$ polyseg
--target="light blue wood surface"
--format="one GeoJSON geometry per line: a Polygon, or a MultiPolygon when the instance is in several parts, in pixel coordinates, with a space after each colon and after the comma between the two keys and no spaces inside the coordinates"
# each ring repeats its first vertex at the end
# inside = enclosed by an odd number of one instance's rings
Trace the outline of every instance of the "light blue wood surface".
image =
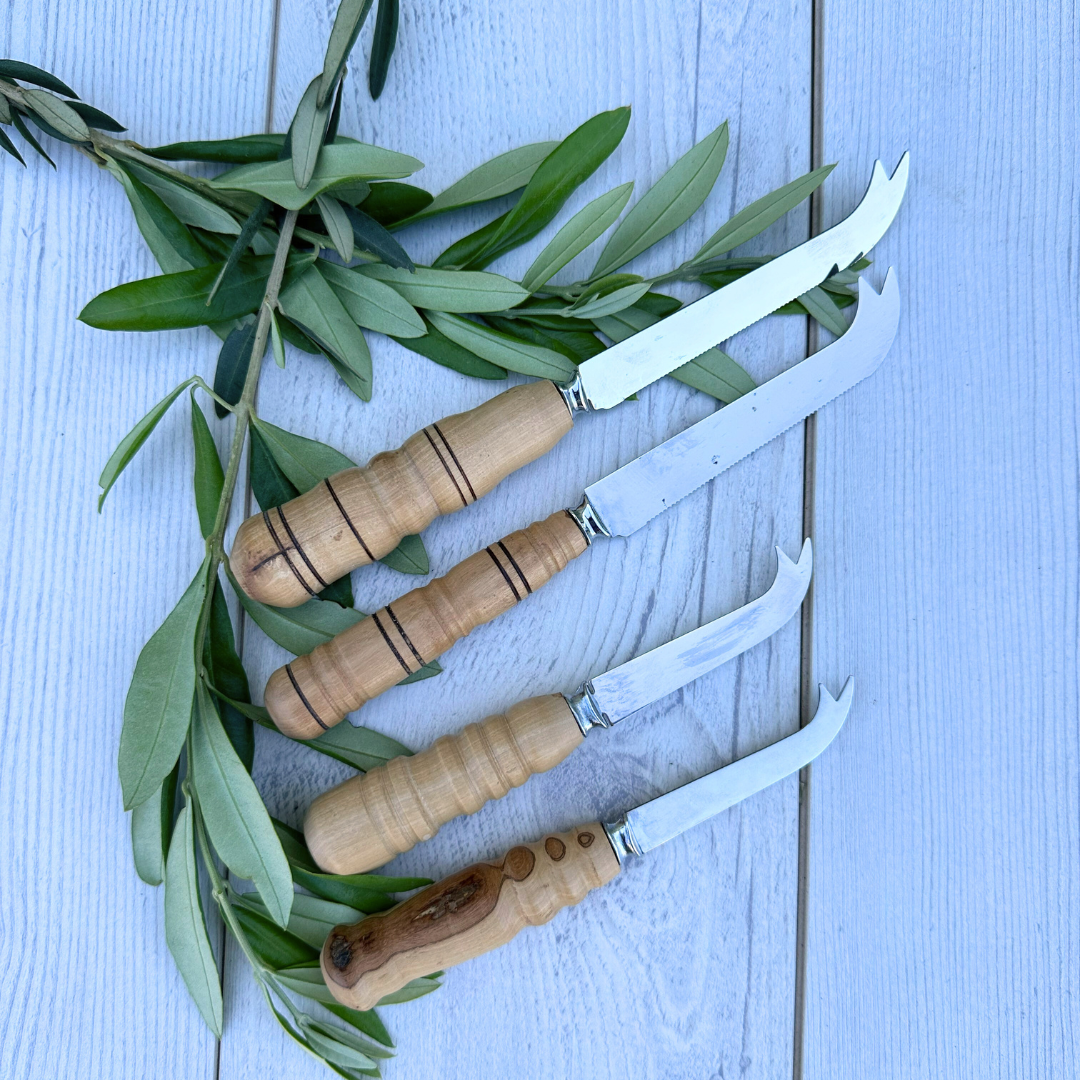
{"type": "MultiPolygon", "coordinates": [[[[841,162],[825,189],[826,225],[854,206],[878,155],[890,166],[910,146],[914,179],[898,222],[874,255],[873,280],[896,264],[906,304],[899,342],[875,378],[820,414],[814,463],[817,571],[813,667],[834,691],[853,672],[858,696],[848,728],[812,771],[804,1076],[1070,1076],[1076,1065],[1080,974],[1080,726],[1078,722],[1078,424],[1077,9],[1054,4],[916,5],[824,2],[823,160],[841,162]]],[[[114,764],[123,696],[138,650],[183,589],[199,556],[184,409],[171,414],[96,516],[96,474],[130,423],[191,371],[212,374],[216,340],[206,332],[110,335],[73,322],[84,301],[110,285],[154,272],[117,184],[65,147],[58,169],[0,161],[1,505],[0,699],[6,714],[0,786],[0,1078],[329,1076],[276,1028],[236,948],[223,951],[226,1028],[220,1047],[202,1024],[164,947],[160,893],[135,878],[114,764]]],[[[401,1049],[386,1077],[789,1077],[794,1051],[799,792],[793,778],[668,846],[554,923],[451,973],[439,993],[383,1013],[401,1049]]],[[[429,161],[418,182],[436,191],[490,155],[527,141],[560,137],[598,109],[633,104],[629,135],[568,209],[629,178],[642,190],[723,118],[731,119],[730,158],[706,211],[634,269],[665,268],[687,256],[733,210],[810,167],[813,9],[807,0],[779,4],[431,3],[404,2],[400,38],[383,98],[372,104],[359,77],[348,84],[341,130],[429,161]]],[[[448,653],[440,678],[389,693],[363,710],[362,721],[416,746],[530,694],[560,690],[751,598],[772,579],[774,543],[796,554],[803,517],[803,431],[794,430],[632,538],[596,547],[537,596],[448,653]]],[[[42,64],[125,123],[143,144],[283,128],[320,59],[335,5],[329,0],[279,0],[277,66],[268,70],[275,3],[16,1],[0,14],[0,54],[42,64]]],[[[773,740],[798,724],[800,629],[795,622],[770,642],[612,732],[597,733],[571,761],[396,861],[394,869],[439,875],[551,829],[615,811],[773,740]]],[[[582,486],[711,410],[710,401],[666,380],[610,414],[585,418],[560,446],[468,511],[437,523],[425,534],[436,571],[579,496],[582,486]]],[[[323,366],[297,353],[262,377],[260,413],[361,460],[493,392],[374,336],[375,398],[363,406],[323,366]]],[[[315,793],[349,772],[261,731],[255,775],[272,810],[296,824],[315,793]]],[[[805,322],[782,317],[739,336],[729,350],[761,379],[805,355],[805,322]]],[[[354,575],[358,606],[370,610],[414,584],[382,568],[354,575]]],[[[402,237],[422,260],[485,218],[467,216],[402,237]]],[[[285,655],[250,627],[244,657],[258,684],[285,655]]],[[[761,237],[757,251],[783,250],[808,236],[803,210],[761,237]]],[[[546,236],[495,267],[520,275],[546,236]]]]}

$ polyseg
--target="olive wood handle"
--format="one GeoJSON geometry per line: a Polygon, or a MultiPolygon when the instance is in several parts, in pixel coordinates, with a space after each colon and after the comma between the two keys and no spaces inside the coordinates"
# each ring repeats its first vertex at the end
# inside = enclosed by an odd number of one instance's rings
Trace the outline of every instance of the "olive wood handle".
{"type": "Polygon", "coordinates": [[[311,739],[443,653],[460,638],[515,605],[556,574],[588,547],[584,534],[567,511],[561,511],[516,532],[464,560],[443,577],[414,590],[272,674],[265,689],[265,705],[278,728],[292,738],[311,739]]]}
{"type": "Polygon", "coordinates": [[[589,891],[615,878],[621,867],[600,823],[592,823],[511,849],[499,863],[478,863],[426,888],[386,913],[370,916],[353,925],[339,925],[330,932],[321,952],[321,966],[326,985],[338,1002],[364,1011],[414,978],[461,963],[509,942],[526,926],[539,926],[551,920],[561,909],[579,903],[589,891]]]}
{"type": "Polygon", "coordinates": [[[405,536],[420,532],[436,518],[472,504],[509,474],[550,450],[572,426],[571,412],[555,384],[545,380],[511,388],[474,409],[445,418],[410,437],[400,449],[377,454],[366,466],[344,470],[280,507],[249,517],[238,529],[230,557],[230,569],[245,592],[256,601],[280,607],[296,607],[348,572],[387,555],[405,536]]]}
{"type": "Polygon", "coordinates": [[[355,776],[320,795],[309,807],[303,827],[309,848],[320,868],[334,874],[366,873],[434,835],[442,825],[461,815],[475,813],[490,799],[500,798],[534,774],[553,768],[581,744],[584,736],[564,696],[557,694],[531,698],[465,728],[459,733],[445,736],[415,756],[401,756],[364,774],[355,776]]]}

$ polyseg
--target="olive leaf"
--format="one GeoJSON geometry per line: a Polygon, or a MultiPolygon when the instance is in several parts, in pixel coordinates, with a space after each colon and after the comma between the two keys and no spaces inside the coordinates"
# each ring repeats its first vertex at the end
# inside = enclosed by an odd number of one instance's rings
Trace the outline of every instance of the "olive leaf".
{"type": "Polygon", "coordinates": [[[1,59],[0,64],[0,78],[12,79],[35,84],[70,98],[78,98],[77,94],[57,77],[46,71],[28,63],[10,59],[1,59]]]}
{"type": "MultiPolygon", "coordinates": [[[[213,386],[214,392],[231,405],[239,403],[252,358],[252,354],[257,335],[257,319],[247,317],[231,331],[219,350],[213,386]]],[[[220,418],[225,418],[229,410],[220,402],[215,402],[215,413],[220,418]]]]}
{"type": "Polygon", "coordinates": [[[271,208],[269,201],[261,198],[245,220],[212,286],[207,301],[208,305],[214,299],[222,283],[235,267],[240,258],[244,256],[271,208]]]}
{"type": "Polygon", "coordinates": [[[342,75],[348,56],[354,45],[372,4],[373,0],[341,0],[330,35],[326,51],[321,75],[317,101],[320,106],[328,100],[342,75]]]}
{"type": "Polygon", "coordinates": [[[414,213],[408,220],[409,224],[459,208],[494,199],[517,191],[527,184],[539,166],[558,145],[556,140],[525,145],[501,154],[472,170],[438,195],[424,208],[414,213]]]}
{"type": "Polygon", "coordinates": [[[258,134],[238,137],[233,139],[178,142],[146,149],[145,153],[162,160],[179,161],[196,161],[229,164],[246,164],[279,160],[286,136],[282,134],[258,134]]]}
{"type": "Polygon", "coordinates": [[[270,322],[270,333],[272,349],[275,361],[279,368],[284,369],[286,362],[282,332],[278,322],[277,316],[273,308],[269,308],[270,322]]]}
{"type": "Polygon", "coordinates": [[[233,580],[235,591],[245,611],[268,637],[283,648],[295,655],[304,655],[360,621],[365,616],[354,609],[343,608],[334,602],[314,598],[297,607],[285,609],[265,605],[248,597],[233,580]]]}
{"type": "Polygon", "coordinates": [[[293,178],[297,189],[305,189],[311,182],[329,123],[331,108],[329,97],[318,104],[320,77],[316,76],[309,85],[302,96],[290,127],[290,141],[293,178]]]}
{"type": "Polygon", "coordinates": [[[254,734],[252,721],[238,705],[250,704],[250,693],[246,673],[236,650],[231,618],[223,590],[219,581],[215,580],[204,650],[204,663],[207,678],[222,701],[221,720],[228,737],[245,768],[250,773],[254,758],[254,734]]]}
{"type": "MultiPolygon", "coordinates": [[[[327,936],[334,926],[341,924],[356,923],[364,914],[356,909],[317,897],[299,893],[294,898],[287,928],[288,932],[316,950],[321,950],[327,936]]],[[[265,905],[257,894],[245,894],[244,905],[266,915],[265,905]]],[[[320,973],[319,982],[323,981],[320,973]]]]}
{"type": "Polygon", "coordinates": [[[233,909],[246,934],[249,943],[260,958],[271,968],[288,967],[311,962],[317,958],[317,952],[309,945],[276,924],[270,917],[264,903],[255,908],[255,896],[244,895],[234,905],[233,909]]]}
{"type": "Polygon", "coordinates": [[[838,337],[843,335],[847,329],[847,322],[840,313],[840,309],[834,297],[826,290],[820,287],[816,287],[799,296],[798,300],[808,313],[832,333],[838,337]]]}
{"type": "Polygon", "coordinates": [[[361,771],[368,771],[395,757],[412,754],[410,750],[391,738],[363,727],[355,726],[344,720],[312,740],[300,740],[313,749],[361,771]]]}
{"type": "MultiPolygon", "coordinates": [[[[0,146],[9,154],[25,166],[26,164],[25,160],[19,152],[15,145],[3,130],[0,128],[0,146]]],[[[0,96],[0,110],[6,108],[6,101],[0,96]]],[[[7,122],[1,115],[0,122],[7,122]]]]}
{"type": "Polygon", "coordinates": [[[90,131],[85,121],[70,105],[43,90],[28,89],[23,91],[23,98],[31,111],[62,136],[76,142],[85,142],[90,140],[90,131]]]}
{"type": "Polygon", "coordinates": [[[167,943],[185,983],[206,1023],[218,1038],[222,1034],[223,1008],[218,969],[206,930],[195,860],[192,808],[189,802],[180,812],[170,847],[165,874],[165,934],[167,943]]]}
{"type": "MultiPolygon", "coordinates": [[[[367,196],[357,200],[345,199],[353,205],[358,205],[364,212],[384,226],[396,225],[417,214],[433,203],[433,198],[429,192],[413,185],[392,181],[371,183],[367,196]]],[[[334,193],[337,198],[344,200],[343,188],[335,188],[334,193]]]]}
{"type": "Polygon", "coordinates": [[[378,1005],[383,1006],[408,1002],[427,995],[440,987],[441,983],[431,975],[410,981],[404,986],[379,1000],[378,1005]]]}
{"type": "Polygon", "coordinates": [[[636,303],[651,288],[651,282],[644,281],[629,284],[602,295],[592,297],[579,306],[576,304],[567,310],[567,314],[580,318],[595,319],[614,314],[636,303]]]}
{"type": "Polygon", "coordinates": [[[200,524],[200,530],[204,538],[208,538],[212,533],[224,484],[224,474],[214,440],[202,410],[195,398],[195,393],[193,388],[190,395],[191,409],[191,425],[194,448],[194,485],[196,506],[200,524]]]}
{"type": "Polygon", "coordinates": [[[166,859],[169,849],[173,825],[172,818],[179,772],[178,761],[155,793],[132,810],[131,835],[134,864],[139,877],[146,883],[153,886],[161,884],[165,874],[166,859]]]}
{"type": "MultiPolygon", "coordinates": [[[[404,537],[395,549],[379,560],[383,564],[402,573],[418,575],[424,575],[430,572],[430,562],[421,537],[415,534],[404,537]]],[[[418,670],[414,675],[420,675],[418,670]]]]}
{"type": "Polygon", "coordinates": [[[370,274],[324,262],[318,269],[334,291],[354,322],[363,327],[392,336],[409,338],[423,335],[427,331],[423,319],[399,291],[370,274]]]}
{"type": "Polygon", "coordinates": [[[443,335],[429,321],[424,320],[427,332],[423,337],[393,338],[401,345],[435,362],[468,376],[489,379],[504,379],[507,373],[505,369],[482,359],[443,335]]]}
{"type": "Polygon", "coordinates": [[[384,88],[390,61],[396,43],[399,15],[399,7],[398,0],[379,0],[379,3],[369,65],[369,91],[372,98],[377,100],[384,88]]]}
{"type": "Polygon", "coordinates": [[[354,237],[351,223],[344,206],[331,196],[323,194],[316,197],[316,203],[323,222],[335,248],[345,262],[349,262],[353,259],[354,249],[354,237]]]}
{"type": "Polygon", "coordinates": [[[634,186],[633,182],[628,182],[593,200],[571,218],[537,256],[522,280],[522,288],[532,294],[599,237],[618,217],[627,203],[634,186]]]}
{"type": "Polygon", "coordinates": [[[125,132],[126,127],[107,114],[91,105],[77,100],[65,103],[72,109],[89,125],[98,129],[113,132],[125,132]]]}
{"type": "Polygon", "coordinates": [[[302,1016],[300,1022],[301,1029],[310,1046],[328,1062],[350,1069],[372,1069],[377,1064],[374,1060],[351,1044],[349,1040],[355,1038],[342,1029],[330,1027],[306,1016],[302,1016]]]}
{"type": "Polygon", "coordinates": [[[125,160],[124,167],[154,191],[183,223],[230,236],[239,234],[240,226],[229,212],[198,191],[194,190],[195,182],[187,186],[136,161],[125,160]]]}
{"type": "Polygon", "coordinates": [[[349,220],[356,244],[363,250],[378,257],[389,266],[414,271],[416,266],[406,251],[385,227],[364,212],[346,204],[342,204],[342,210],[349,220]]]}
{"type": "Polygon", "coordinates": [[[520,285],[501,275],[478,271],[452,271],[418,266],[414,273],[377,263],[358,266],[354,273],[388,284],[414,307],[435,311],[457,313],[479,313],[509,309],[527,299],[529,294],[520,285]]]}
{"type": "Polygon", "coordinates": [[[98,512],[100,513],[105,499],[119,476],[134,457],[173,403],[195,380],[191,378],[176,387],[143,416],[127,434],[113,452],[102,471],[98,483],[102,490],[98,499],[98,512]]]}
{"type": "Polygon", "coordinates": [[[198,788],[199,807],[215,849],[230,870],[240,877],[253,880],[273,920],[281,927],[287,924],[293,896],[293,886],[288,864],[259,793],[222,727],[216,705],[205,687],[200,687],[196,695],[196,706],[192,728],[192,752],[191,769],[198,788]]]}
{"type": "Polygon", "coordinates": [[[387,1029],[374,1009],[363,1011],[353,1010],[336,1002],[323,1004],[326,1009],[369,1037],[378,1041],[388,1048],[394,1048],[394,1043],[387,1029]]]}
{"type": "Polygon", "coordinates": [[[726,121],[680,158],[633,207],[612,235],[603,250],[591,275],[594,279],[603,276],[624,265],[684,223],[703,203],[714,186],[725,159],[728,145],[728,126],[726,121]]]}
{"type": "Polygon", "coordinates": [[[12,122],[17,130],[36,152],[55,169],[55,163],[52,159],[44,150],[28,128],[25,123],[19,111],[13,109],[12,118],[12,122]]]}
{"type": "Polygon", "coordinates": [[[306,492],[330,476],[354,466],[354,462],[333,448],[316,440],[309,439],[276,426],[260,418],[255,418],[252,423],[264,440],[274,459],[285,475],[300,493],[306,492]]]}
{"type": "Polygon", "coordinates": [[[484,359],[499,366],[522,374],[564,382],[574,377],[576,365],[560,352],[530,343],[457,315],[432,311],[427,316],[432,325],[448,338],[484,359]]]}

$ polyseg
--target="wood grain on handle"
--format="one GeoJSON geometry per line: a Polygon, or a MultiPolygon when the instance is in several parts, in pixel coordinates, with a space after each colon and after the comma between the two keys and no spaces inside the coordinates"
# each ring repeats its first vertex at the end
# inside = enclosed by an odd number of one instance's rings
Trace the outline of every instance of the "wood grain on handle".
{"type": "Polygon", "coordinates": [[[515,605],[555,575],[588,546],[585,537],[568,512],[560,510],[548,518],[512,534],[464,560],[443,577],[414,590],[315,649],[274,672],[265,689],[265,705],[278,728],[292,738],[311,739],[444,652],[460,638],[515,605]]]}
{"type": "Polygon", "coordinates": [[[500,863],[478,863],[429,887],[384,914],[370,916],[353,925],[336,926],[327,937],[321,956],[321,967],[326,984],[335,998],[348,1007],[365,1010],[414,978],[461,963],[507,943],[526,926],[543,925],[562,909],[579,903],[589,891],[613,879],[619,872],[619,862],[600,823],[593,823],[510,850],[500,863]]]}
{"type": "Polygon", "coordinates": [[[516,386],[472,410],[442,419],[410,437],[400,449],[378,454],[364,467],[341,471],[285,505],[248,518],[238,529],[230,557],[232,573],[250,598],[282,608],[299,605],[348,572],[385,556],[406,536],[420,532],[437,517],[469,506],[512,472],[548,452],[572,426],[571,413],[556,385],[547,380],[516,386]]]}
{"type": "Polygon", "coordinates": [[[535,774],[553,768],[583,741],[582,733],[563,695],[555,694],[530,699],[440,739],[418,755],[397,757],[384,765],[350,779],[319,796],[309,808],[303,825],[308,846],[319,867],[333,874],[365,873],[435,835],[440,827],[459,815],[474,813],[491,799],[500,798],[535,774]]]}

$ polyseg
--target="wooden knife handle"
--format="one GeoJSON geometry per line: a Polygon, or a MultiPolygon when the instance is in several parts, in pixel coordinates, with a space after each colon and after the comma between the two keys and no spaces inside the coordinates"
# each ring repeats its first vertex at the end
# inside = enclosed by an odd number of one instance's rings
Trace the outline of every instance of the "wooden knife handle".
{"type": "Polygon", "coordinates": [[[232,572],[247,595],[263,603],[281,607],[298,606],[350,571],[387,555],[405,536],[420,532],[437,517],[469,506],[512,472],[548,452],[572,426],[571,413],[556,385],[547,380],[515,386],[472,410],[442,419],[409,438],[400,449],[378,454],[366,466],[344,470],[282,506],[246,519],[236,534],[230,558],[232,572]]]}
{"type": "Polygon", "coordinates": [[[311,739],[447,650],[453,643],[524,599],[584,551],[588,541],[567,511],[561,511],[510,535],[464,560],[446,575],[412,591],[272,674],[265,689],[265,705],[278,728],[292,738],[311,739]]]}
{"type": "Polygon", "coordinates": [[[561,909],[579,903],[588,892],[618,875],[620,864],[600,823],[592,823],[511,849],[499,863],[478,863],[429,887],[384,914],[372,915],[353,925],[339,925],[330,932],[322,949],[321,966],[326,984],[339,1003],[364,1011],[414,978],[461,963],[509,942],[522,928],[548,923],[561,909]]]}
{"type": "Polygon", "coordinates": [[[434,835],[442,825],[463,814],[474,813],[490,800],[504,796],[512,787],[520,786],[532,775],[553,768],[583,741],[583,735],[563,695],[555,694],[524,700],[506,711],[465,727],[460,733],[442,737],[420,754],[399,757],[328,790],[311,803],[303,827],[310,851],[321,869],[334,874],[366,873],[434,835]]]}

